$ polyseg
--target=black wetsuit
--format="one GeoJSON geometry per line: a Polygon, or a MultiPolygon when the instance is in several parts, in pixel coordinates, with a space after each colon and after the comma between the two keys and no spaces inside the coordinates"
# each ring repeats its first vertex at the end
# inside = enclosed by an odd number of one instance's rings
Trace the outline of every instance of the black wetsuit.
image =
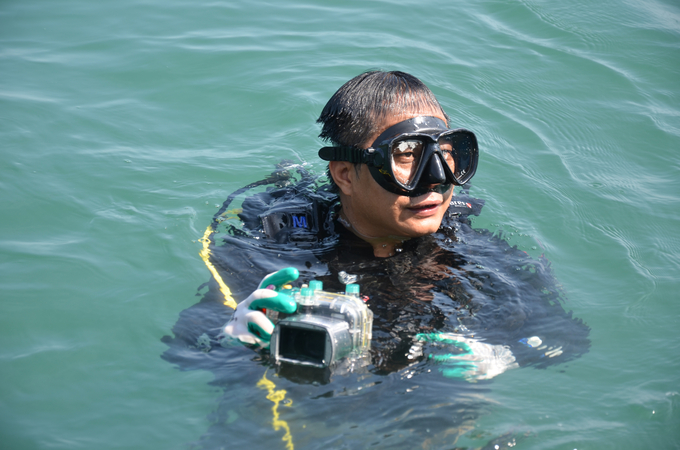
{"type": "MultiPolygon", "coordinates": [[[[282,439],[290,439],[297,449],[356,448],[454,448],[457,437],[474,428],[477,418],[494,410],[495,400],[488,401],[489,383],[447,378],[445,364],[427,356],[457,352],[456,346],[417,341],[417,333],[450,332],[510,348],[520,366],[545,367],[578,357],[589,350],[589,327],[563,310],[561,294],[546,258],[534,259],[487,230],[472,229],[468,214],[478,214],[482,204],[463,193],[456,195],[438,233],[405,242],[403,250],[391,258],[374,258],[372,248],[335,221],[337,198],[300,169],[299,174],[283,172],[233,193],[215,217],[210,259],[238,302],[248,297],[265,275],[290,265],[300,269],[300,282],[322,279],[325,290],[341,290],[340,271],[359,276],[362,294],[368,295],[374,317],[370,364],[356,371],[336,376],[327,373],[322,376],[281,369],[276,377],[266,353],[238,344],[222,347],[215,339],[231,316],[233,310],[223,304],[224,298],[215,279],[199,287],[200,302],[183,311],[173,329],[174,336],[162,338],[169,347],[162,357],[185,370],[209,370],[215,377],[211,383],[222,391],[221,398],[208,418],[209,428],[191,448],[211,449],[232,448],[283,448],[282,439]],[[278,184],[244,199],[241,210],[227,210],[232,199],[250,188],[278,184]],[[525,344],[527,339],[536,336],[543,342],[535,348],[525,344]]],[[[523,436],[505,435],[490,440],[484,448],[507,448],[523,436]]]]}
{"type": "MultiPolygon", "coordinates": [[[[563,310],[561,293],[546,258],[535,259],[486,230],[472,229],[468,215],[480,213],[483,202],[469,197],[466,190],[454,196],[438,233],[404,242],[402,251],[389,258],[374,258],[372,247],[336,222],[337,198],[302,170],[302,179],[279,177],[277,186],[245,198],[238,214],[239,224],[233,219],[217,224],[229,214],[225,206],[216,217],[214,240],[211,246],[211,259],[238,302],[247,297],[266,274],[291,266],[300,269],[299,283],[315,279],[323,281],[326,291],[344,291],[344,286],[339,279],[340,272],[357,275],[362,294],[369,297],[368,305],[374,313],[371,370],[377,374],[386,374],[413,364],[432,353],[452,351],[431,346],[415,357],[411,350],[417,333],[449,332],[470,336],[492,345],[509,346],[520,366],[534,365],[541,367],[570,360],[586,352],[589,347],[589,327],[563,310]],[[530,337],[539,337],[542,343],[534,347],[526,344],[530,337]]],[[[223,306],[216,284],[212,284],[201,302],[185,311],[173,330],[175,339],[165,338],[172,348],[163,356],[182,365],[203,364],[199,358],[192,363],[175,346],[207,351],[207,343],[197,344],[197,338],[204,333],[213,339],[230,317],[231,310],[223,306]]]]}

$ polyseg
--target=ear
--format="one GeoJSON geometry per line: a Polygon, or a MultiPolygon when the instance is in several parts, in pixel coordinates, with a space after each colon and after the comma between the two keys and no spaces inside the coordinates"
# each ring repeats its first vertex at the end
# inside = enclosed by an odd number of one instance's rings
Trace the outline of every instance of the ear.
{"type": "Polygon", "coordinates": [[[356,179],[356,173],[354,168],[354,164],[346,161],[331,161],[329,164],[329,171],[333,179],[338,186],[341,192],[345,195],[351,195],[352,191],[352,185],[356,179]]]}

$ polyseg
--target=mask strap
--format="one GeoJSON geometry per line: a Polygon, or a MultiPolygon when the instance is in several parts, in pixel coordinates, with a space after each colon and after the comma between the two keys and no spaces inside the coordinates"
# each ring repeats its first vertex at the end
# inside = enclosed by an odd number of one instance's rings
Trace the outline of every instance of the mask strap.
{"type": "Polygon", "coordinates": [[[324,147],[319,150],[318,154],[321,159],[328,161],[346,161],[354,164],[361,163],[368,164],[366,165],[381,167],[384,161],[382,153],[373,149],[364,150],[353,147],[343,146],[338,146],[334,147],[324,147]]]}
{"type": "Polygon", "coordinates": [[[335,147],[324,147],[319,150],[318,154],[320,158],[326,161],[347,161],[355,164],[363,162],[363,151],[354,147],[342,146],[335,147]]]}

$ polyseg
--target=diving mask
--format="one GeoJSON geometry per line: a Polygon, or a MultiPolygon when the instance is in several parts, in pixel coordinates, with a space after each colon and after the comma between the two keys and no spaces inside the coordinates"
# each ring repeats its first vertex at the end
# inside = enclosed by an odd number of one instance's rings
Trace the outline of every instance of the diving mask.
{"type": "Polygon", "coordinates": [[[385,189],[395,194],[416,197],[431,191],[443,193],[448,191],[452,184],[462,185],[469,181],[476,171],[478,159],[478,147],[475,135],[471,131],[463,129],[449,130],[445,122],[438,118],[429,116],[419,116],[398,123],[384,131],[368,149],[344,146],[324,147],[319,150],[319,156],[326,161],[346,161],[366,164],[375,181],[385,189]]]}

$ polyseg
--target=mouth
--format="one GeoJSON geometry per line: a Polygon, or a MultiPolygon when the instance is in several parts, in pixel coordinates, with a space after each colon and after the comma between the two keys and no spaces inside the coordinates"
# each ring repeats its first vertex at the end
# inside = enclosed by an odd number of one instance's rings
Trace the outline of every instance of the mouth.
{"type": "Polygon", "coordinates": [[[426,201],[418,204],[409,206],[407,209],[415,214],[415,215],[423,217],[429,216],[435,214],[438,210],[442,203],[441,201],[426,201]]]}

